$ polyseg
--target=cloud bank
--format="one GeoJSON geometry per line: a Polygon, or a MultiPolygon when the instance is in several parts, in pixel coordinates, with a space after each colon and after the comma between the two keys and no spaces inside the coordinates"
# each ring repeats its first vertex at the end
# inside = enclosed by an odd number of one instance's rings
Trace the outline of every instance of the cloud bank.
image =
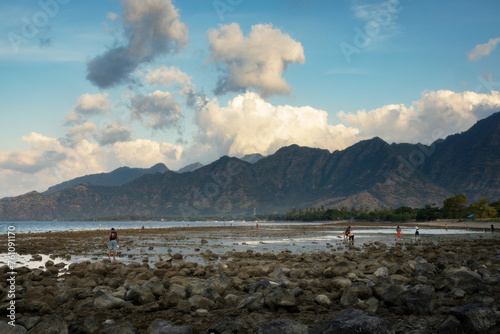
{"type": "Polygon", "coordinates": [[[408,107],[402,104],[396,105],[391,104],[369,111],[360,110],[355,114],[341,112],[337,114],[346,124],[359,130],[358,140],[372,138],[377,136],[388,142],[400,142],[429,144],[436,140],[458,132],[466,131],[476,122],[500,110],[500,92],[493,92],[489,94],[480,94],[468,91],[459,93],[447,90],[424,93],[420,100],[415,101],[408,107]]]}
{"type": "Polygon", "coordinates": [[[226,154],[239,157],[252,153],[271,154],[283,146],[294,144],[331,149],[343,148],[352,143],[352,139],[356,134],[358,130],[340,125],[333,126],[328,124],[327,119],[328,115],[326,111],[315,109],[309,106],[297,107],[286,105],[273,106],[256,93],[248,92],[231,99],[226,107],[221,107],[216,99],[207,102],[196,115],[195,122],[199,130],[195,138],[196,144],[190,149],[199,152],[209,152],[213,156],[226,154]]]}
{"type": "Polygon", "coordinates": [[[121,42],[116,42],[116,45],[101,55],[96,56],[87,63],[87,79],[93,84],[100,88],[108,88],[131,80],[130,75],[139,65],[152,61],[157,57],[173,52],[177,52],[185,46],[188,40],[188,28],[181,20],[177,10],[169,0],[124,0],[122,4],[123,10],[123,16],[122,21],[125,40],[121,42]]]}
{"type": "Polygon", "coordinates": [[[306,62],[302,45],[280,30],[269,24],[260,24],[252,26],[251,32],[245,38],[237,22],[227,25],[221,25],[219,29],[213,29],[208,32],[208,38],[210,45],[210,54],[208,61],[218,64],[220,70],[218,82],[214,91],[217,96],[229,92],[241,92],[253,87],[264,97],[280,94],[290,94],[290,88],[282,76],[289,64],[306,62]]]}

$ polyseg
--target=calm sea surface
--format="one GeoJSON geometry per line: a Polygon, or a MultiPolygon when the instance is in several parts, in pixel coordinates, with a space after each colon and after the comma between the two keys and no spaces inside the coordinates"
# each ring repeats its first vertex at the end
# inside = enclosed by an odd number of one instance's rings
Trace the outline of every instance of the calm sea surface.
{"type": "MultiPolygon", "coordinates": [[[[6,234],[9,228],[17,233],[31,233],[66,231],[99,230],[99,229],[108,230],[112,228],[119,229],[139,229],[143,226],[147,228],[162,228],[185,227],[229,226],[255,226],[257,222],[233,221],[227,221],[223,222],[217,221],[139,221],[97,222],[80,222],[50,221],[46,222],[40,221],[33,222],[29,221],[17,221],[15,222],[0,222],[0,234],[6,234]]],[[[266,226],[283,225],[285,223],[262,222],[258,223],[266,226]]],[[[302,225],[306,223],[288,223],[287,221],[286,225],[302,225]]],[[[313,223],[313,225],[321,225],[326,223],[313,223]]]]}
{"type": "MultiPolygon", "coordinates": [[[[0,222],[0,234],[6,234],[8,230],[18,233],[39,233],[43,232],[97,230],[123,229],[139,229],[143,226],[149,228],[199,227],[224,226],[256,226],[257,222],[262,227],[267,227],[293,225],[297,226],[304,225],[312,226],[315,225],[319,226],[328,224],[328,222],[316,222],[312,223],[296,222],[258,222],[235,221],[117,221],[96,221],[78,222],[56,221],[20,221],[10,222],[0,222]]],[[[359,237],[364,237],[375,234],[395,234],[396,224],[392,225],[385,224],[378,226],[362,226],[356,227],[353,231],[359,237]]],[[[481,233],[481,231],[470,231],[463,229],[425,228],[420,227],[420,233],[430,235],[452,235],[461,234],[468,235],[481,233]]],[[[407,235],[413,235],[415,228],[411,223],[406,223],[401,226],[403,234],[407,235]]],[[[336,233],[341,234],[350,222],[345,222],[334,227],[336,233]]]]}

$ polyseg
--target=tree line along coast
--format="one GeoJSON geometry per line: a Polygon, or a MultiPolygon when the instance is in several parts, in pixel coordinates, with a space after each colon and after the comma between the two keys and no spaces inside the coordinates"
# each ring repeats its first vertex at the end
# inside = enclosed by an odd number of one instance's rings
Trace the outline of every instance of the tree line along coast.
{"type": "Polygon", "coordinates": [[[402,206],[395,209],[383,207],[372,209],[366,206],[354,207],[349,208],[345,207],[339,208],[326,208],[322,206],[318,208],[312,208],[298,209],[295,207],[283,216],[283,220],[310,221],[345,220],[366,221],[374,222],[379,221],[399,222],[416,221],[434,221],[439,219],[466,220],[473,222],[476,221],[500,221],[500,200],[493,202],[485,198],[481,198],[475,202],[470,202],[464,194],[453,196],[444,200],[442,207],[438,207],[435,203],[426,205],[422,208],[412,208],[408,206],[402,206]]]}

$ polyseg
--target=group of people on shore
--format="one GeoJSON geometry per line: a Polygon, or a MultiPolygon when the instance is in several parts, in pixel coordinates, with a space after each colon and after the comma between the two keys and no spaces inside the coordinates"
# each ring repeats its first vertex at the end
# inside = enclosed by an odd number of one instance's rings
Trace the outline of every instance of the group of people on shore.
{"type": "MultiPolygon", "coordinates": [[[[344,240],[348,239],[350,241],[354,241],[354,235],[351,230],[351,226],[348,226],[343,235],[344,240]]],[[[396,229],[397,237],[400,238],[403,236],[402,230],[399,225],[396,229]]],[[[420,233],[418,227],[416,227],[415,234],[415,240],[419,240],[420,233]]]]}

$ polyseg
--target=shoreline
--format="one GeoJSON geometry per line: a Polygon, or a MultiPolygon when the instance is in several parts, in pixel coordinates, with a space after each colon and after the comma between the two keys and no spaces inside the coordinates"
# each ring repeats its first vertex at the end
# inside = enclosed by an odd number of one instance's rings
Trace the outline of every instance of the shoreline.
{"type": "MultiPolygon", "coordinates": [[[[158,230],[163,231],[173,230],[178,231],[188,230],[193,231],[207,229],[232,228],[253,228],[257,225],[263,229],[271,225],[274,227],[283,227],[287,226],[298,227],[310,227],[341,226],[345,227],[349,226],[360,227],[387,226],[415,227],[416,226],[422,227],[443,228],[447,225],[450,229],[459,228],[468,228],[472,230],[483,230],[484,228],[491,229],[492,224],[495,229],[500,228],[500,222],[484,222],[456,221],[446,222],[438,221],[420,222],[416,221],[404,222],[391,222],[387,221],[379,222],[336,221],[314,221],[310,222],[294,221],[256,221],[258,222],[235,221],[236,225],[228,225],[232,223],[221,221],[220,223],[225,225],[195,226],[190,226],[189,223],[198,223],[189,221],[186,226],[158,227],[148,227],[146,223],[142,227],[119,229],[129,233],[136,231],[158,230]],[[244,223],[245,225],[239,223],[244,223]]],[[[94,229],[59,231],[25,232],[19,232],[15,235],[25,236],[26,235],[43,235],[48,234],[53,235],[59,233],[88,233],[108,231],[110,229],[102,228],[96,228],[94,229]]],[[[20,222],[12,222],[0,222],[14,224],[20,222]]],[[[7,234],[8,233],[0,233],[0,237],[7,234]]],[[[118,225],[123,222],[117,221],[116,224],[118,225]]],[[[48,221],[41,223],[51,223],[48,221]]],[[[79,222],[70,222],[74,224],[79,222]]],[[[108,224],[115,222],[106,222],[108,224]]]]}

